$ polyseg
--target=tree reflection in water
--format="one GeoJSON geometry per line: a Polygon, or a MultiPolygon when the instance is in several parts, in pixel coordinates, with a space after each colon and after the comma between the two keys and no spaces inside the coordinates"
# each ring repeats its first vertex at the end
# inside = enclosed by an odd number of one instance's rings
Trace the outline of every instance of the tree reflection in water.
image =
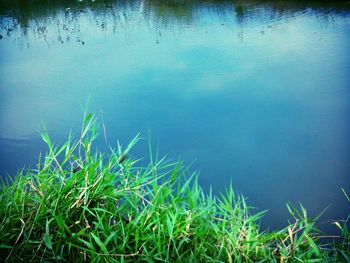
{"type": "Polygon", "coordinates": [[[328,14],[319,19],[332,21],[332,16],[344,13],[350,9],[349,5],[341,1],[271,1],[265,1],[241,0],[237,1],[195,0],[148,0],[138,1],[124,0],[120,1],[112,0],[97,1],[19,0],[2,0],[0,4],[0,38],[11,38],[23,44],[28,44],[33,40],[40,40],[49,44],[74,41],[81,45],[85,44],[84,35],[85,31],[97,30],[115,34],[131,31],[135,21],[145,24],[157,33],[157,38],[161,37],[162,31],[180,31],[199,20],[201,12],[209,12],[223,16],[232,16],[240,27],[239,37],[243,37],[244,24],[246,20],[260,20],[262,24],[272,20],[285,19],[290,19],[301,12],[313,11],[328,14]]]}

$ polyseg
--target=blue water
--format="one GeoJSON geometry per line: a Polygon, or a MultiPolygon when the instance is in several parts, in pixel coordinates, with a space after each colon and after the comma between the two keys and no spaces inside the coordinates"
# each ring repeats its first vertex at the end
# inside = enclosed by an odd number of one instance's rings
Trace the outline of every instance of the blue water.
{"type": "MultiPolygon", "coordinates": [[[[231,181],[236,191],[248,197],[248,202],[259,210],[270,209],[262,224],[271,228],[286,225],[288,216],[285,202],[302,203],[313,216],[330,206],[321,220],[344,218],[350,211],[350,205],[343,196],[341,187],[350,192],[350,133],[350,4],[281,1],[277,4],[268,1],[257,4],[252,1],[240,5],[236,2],[200,1],[113,1],[95,2],[72,2],[66,1],[24,6],[13,4],[3,4],[0,9],[0,168],[2,177],[15,174],[18,168],[34,166],[40,152],[46,151],[39,134],[43,122],[56,142],[63,141],[70,130],[78,132],[82,118],[82,109],[90,97],[89,110],[101,115],[106,126],[108,143],[115,145],[118,138],[125,146],[139,131],[144,139],[132,153],[135,158],[147,155],[148,135],[159,147],[160,154],[169,154],[171,159],[183,158],[187,164],[193,163],[190,169],[200,171],[199,183],[207,190],[211,186],[216,193],[224,190],[231,181]]],[[[106,143],[101,139],[100,148],[106,143]]]]}

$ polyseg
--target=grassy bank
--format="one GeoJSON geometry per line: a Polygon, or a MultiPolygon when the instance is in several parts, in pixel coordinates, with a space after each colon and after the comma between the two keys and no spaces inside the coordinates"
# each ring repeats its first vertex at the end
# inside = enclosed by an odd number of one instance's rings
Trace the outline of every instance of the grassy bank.
{"type": "Polygon", "coordinates": [[[35,170],[19,173],[12,182],[2,186],[0,204],[0,239],[1,259],[11,262],[43,261],[48,262],[62,261],[75,262],[85,261],[98,262],[289,262],[349,262],[349,234],[346,227],[346,222],[335,222],[341,232],[333,244],[320,244],[321,235],[315,227],[315,220],[308,218],[304,208],[296,209],[288,206],[295,221],[279,231],[265,232],[259,229],[259,220],[264,213],[252,214],[243,197],[235,195],[231,187],[222,196],[214,196],[204,192],[198,184],[195,176],[191,176],[180,162],[170,163],[165,160],[150,156],[149,166],[139,167],[136,160],[129,158],[129,151],[136,142],[137,137],[124,149],[119,146],[108,154],[96,152],[93,143],[97,136],[94,115],[89,115],[85,118],[80,137],[75,140],[69,137],[63,145],[54,145],[47,133],[42,133],[43,140],[47,143],[49,150],[35,170]]]}

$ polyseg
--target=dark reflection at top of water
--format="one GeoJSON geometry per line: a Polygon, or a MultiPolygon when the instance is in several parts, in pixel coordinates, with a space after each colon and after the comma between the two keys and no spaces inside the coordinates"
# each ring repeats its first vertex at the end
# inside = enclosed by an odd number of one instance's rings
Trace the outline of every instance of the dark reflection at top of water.
{"type": "Polygon", "coordinates": [[[228,0],[224,1],[208,0],[168,0],[160,1],[148,0],[138,1],[124,0],[120,1],[106,0],[102,1],[98,0],[88,1],[83,0],[75,1],[63,1],[53,0],[49,1],[19,0],[1,0],[0,5],[0,39],[6,37],[15,39],[20,43],[29,45],[32,39],[40,39],[48,44],[69,42],[73,40],[80,44],[85,45],[84,32],[81,28],[89,21],[89,30],[109,31],[113,33],[131,31],[131,21],[140,20],[154,30],[157,30],[158,37],[161,37],[162,30],[174,31],[189,27],[199,19],[201,12],[208,12],[225,17],[235,18],[237,24],[243,28],[246,21],[254,20],[266,24],[284,19],[291,19],[302,12],[308,12],[321,13],[320,19],[324,20],[328,23],[333,21],[333,15],[338,16],[350,10],[350,4],[342,1],[258,1],[251,0],[239,1],[228,0]]]}

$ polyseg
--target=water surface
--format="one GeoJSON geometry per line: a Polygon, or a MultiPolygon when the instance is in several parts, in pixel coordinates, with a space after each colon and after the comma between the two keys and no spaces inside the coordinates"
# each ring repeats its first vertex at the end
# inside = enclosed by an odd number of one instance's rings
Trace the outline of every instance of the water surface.
{"type": "MultiPolygon", "coordinates": [[[[287,223],[286,201],[303,203],[313,216],[330,206],[322,220],[345,217],[350,210],[341,192],[341,187],[350,191],[350,140],[349,136],[350,90],[350,4],[343,2],[299,1],[86,1],[5,1],[0,5],[0,175],[13,174],[21,167],[30,167],[36,163],[39,152],[46,150],[38,135],[43,122],[57,142],[63,141],[69,130],[78,131],[82,117],[82,107],[91,96],[90,110],[101,113],[107,129],[108,143],[115,144],[118,138],[124,145],[139,132],[146,138],[150,132],[153,139],[160,144],[160,152],[175,159],[181,157],[188,163],[195,160],[192,169],[200,171],[200,184],[208,190],[211,185],[215,193],[223,191],[231,181],[236,191],[249,197],[248,202],[259,209],[270,209],[262,224],[273,228],[287,223]]],[[[134,157],[147,155],[147,139],[134,150],[134,157]]],[[[105,146],[102,139],[99,146],[105,146]]]]}

